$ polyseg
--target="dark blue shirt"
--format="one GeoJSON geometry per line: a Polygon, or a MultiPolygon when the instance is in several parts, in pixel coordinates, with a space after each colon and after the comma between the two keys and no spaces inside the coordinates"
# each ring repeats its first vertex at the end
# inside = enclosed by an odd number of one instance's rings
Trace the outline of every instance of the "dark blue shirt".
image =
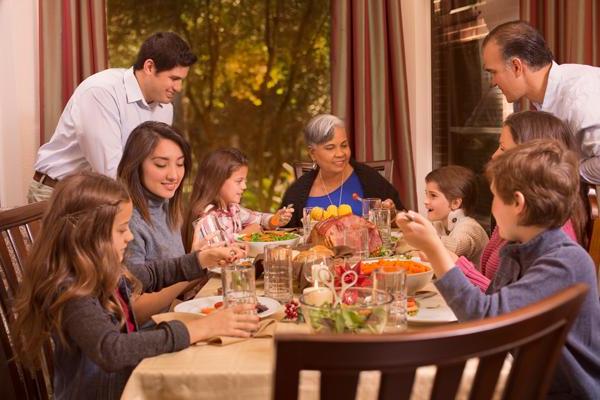
{"type": "MultiPolygon", "coordinates": [[[[362,216],[362,203],[352,198],[353,193],[357,193],[360,197],[364,196],[363,188],[355,171],[343,183],[343,184],[334,191],[324,196],[309,196],[305,207],[314,207],[318,206],[325,209],[332,204],[338,206],[342,204],[347,204],[351,206],[354,215],[362,216]]],[[[316,179],[320,182],[320,177],[316,179]]]]}

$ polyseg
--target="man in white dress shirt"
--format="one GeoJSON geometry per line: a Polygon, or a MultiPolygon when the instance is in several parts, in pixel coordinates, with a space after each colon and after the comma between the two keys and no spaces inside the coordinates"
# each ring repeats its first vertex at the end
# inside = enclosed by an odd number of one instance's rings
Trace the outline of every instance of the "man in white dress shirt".
{"type": "Polygon", "coordinates": [[[151,120],[172,124],[173,116],[172,101],[176,93],[181,91],[183,79],[187,76],[189,68],[198,60],[184,40],[173,32],[161,32],[148,37],[141,46],[134,65],[128,69],[107,69],[85,79],[76,89],[64,109],[52,138],[38,150],[34,177],[29,189],[28,199],[31,203],[49,198],[56,183],[68,175],[81,170],[91,170],[114,177],[123,152],[123,148],[131,131],[140,123],[151,120]]]}
{"type": "Polygon", "coordinates": [[[491,74],[492,85],[498,86],[505,96],[508,102],[514,102],[526,98],[531,101],[536,109],[549,112],[566,122],[570,126],[581,149],[580,175],[585,181],[595,184],[600,184],[600,68],[576,64],[565,64],[559,65],[553,61],[553,56],[541,34],[526,22],[514,21],[500,25],[492,30],[483,42],[483,55],[484,69],[491,74]]]}

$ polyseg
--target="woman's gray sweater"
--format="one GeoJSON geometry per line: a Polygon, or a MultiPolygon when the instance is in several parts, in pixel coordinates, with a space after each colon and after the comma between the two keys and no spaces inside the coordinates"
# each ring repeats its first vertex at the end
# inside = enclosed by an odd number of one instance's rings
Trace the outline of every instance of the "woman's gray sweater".
{"type": "Polygon", "coordinates": [[[148,203],[148,208],[151,224],[145,221],[137,208],[134,208],[129,226],[134,238],[128,245],[125,257],[128,264],[142,264],[149,261],[179,257],[185,254],[180,228],[172,229],[168,223],[168,210],[169,204],[168,200],[158,197],[146,191],[144,193],[148,203]]]}

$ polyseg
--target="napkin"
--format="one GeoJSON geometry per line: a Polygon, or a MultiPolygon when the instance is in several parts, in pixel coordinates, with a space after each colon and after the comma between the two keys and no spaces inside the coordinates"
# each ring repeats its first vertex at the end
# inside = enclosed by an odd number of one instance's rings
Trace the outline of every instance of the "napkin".
{"type": "MultiPolygon", "coordinates": [[[[183,322],[189,322],[198,319],[203,318],[203,316],[199,314],[176,312],[166,312],[168,313],[157,314],[152,316],[152,320],[157,324],[174,320],[177,320],[183,322]]],[[[275,320],[270,318],[259,321],[257,331],[252,336],[252,338],[264,338],[273,337],[275,329],[275,320]]],[[[195,343],[195,345],[210,344],[223,346],[243,341],[247,339],[247,338],[224,336],[215,336],[202,341],[195,343]]]]}
{"type": "MultiPolygon", "coordinates": [[[[269,338],[273,337],[275,329],[275,319],[264,319],[259,322],[257,331],[252,335],[252,338],[269,338]]],[[[239,342],[246,340],[246,338],[235,337],[225,336],[217,336],[209,338],[205,342],[209,344],[219,345],[223,346],[239,342]]],[[[202,342],[199,342],[195,344],[202,344],[202,342]]]]}

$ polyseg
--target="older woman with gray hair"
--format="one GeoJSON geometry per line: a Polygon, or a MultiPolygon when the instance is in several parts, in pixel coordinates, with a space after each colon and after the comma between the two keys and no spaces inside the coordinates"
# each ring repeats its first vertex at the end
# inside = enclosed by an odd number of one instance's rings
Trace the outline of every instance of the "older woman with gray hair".
{"type": "Polygon", "coordinates": [[[355,193],[364,198],[374,197],[384,199],[384,206],[396,209],[404,209],[396,189],[381,175],[375,169],[351,159],[351,151],[343,121],[334,115],[322,114],[312,118],[305,128],[304,135],[313,164],[313,170],[304,174],[287,189],[282,200],[282,205],[293,204],[295,210],[287,227],[301,227],[302,208],[319,206],[325,209],[331,205],[339,207],[343,203],[351,206],[354,214],[362,215],[361,202],[355,199],[353,195],[355,193]]]}

